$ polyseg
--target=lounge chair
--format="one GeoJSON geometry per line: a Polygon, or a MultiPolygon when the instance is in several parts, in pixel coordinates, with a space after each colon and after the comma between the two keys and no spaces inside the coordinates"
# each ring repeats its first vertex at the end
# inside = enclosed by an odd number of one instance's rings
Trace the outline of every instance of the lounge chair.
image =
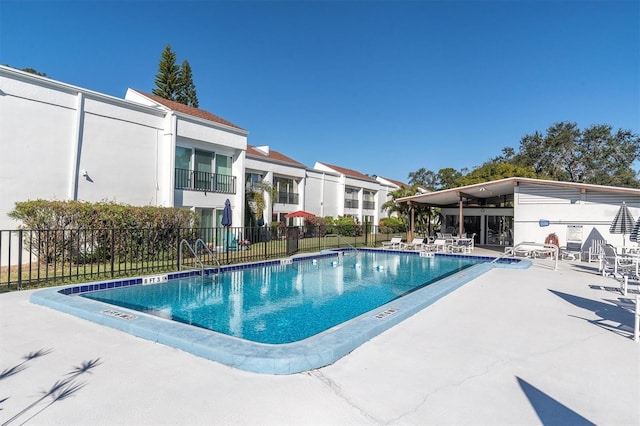
{"type": "Polygon", "coordinates": [[[402,238],[400,237],[392,237],[390,241],[386,241],[382,242],[382,246],[383,248],[392,249],[398,249],[401,247],[402,243],[402,238]]]}
{"type": "Polygon", "coordinates": [[[405,250],[423,250],[425,247],[424,238],[414,238],[411,242],[407,243],[401,243],[400,245],[400,249],[405,250]]]}
{"type": "Polygon", "coordinates": [[[451,243],[449,241],[443,238],[438,238],[432,243],[424,244],[423,246],[425,250],[429,251],[442,252],[446,252],[448,251],[448,247],[451,243]]]}
{"type": "Polygon", "coordinates": [[[535,242],[523,242],[514,247],[505,247],[505,254],[509,254],[515,257],[534,257],[535,250],[539,247],[535,242]]]}

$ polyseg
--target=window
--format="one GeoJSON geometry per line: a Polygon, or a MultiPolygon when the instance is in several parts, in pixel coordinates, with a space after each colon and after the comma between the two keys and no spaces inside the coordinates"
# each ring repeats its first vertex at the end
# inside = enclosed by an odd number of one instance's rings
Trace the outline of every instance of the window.
{"type": "Polygon", "coordinates": [[[245,176],[246,185],[246,189],[250,191],[253,191],[259,183],[260,184],[263,180],[263,175],[257,173],[247,172],[245,176]]]}
{"type": "Polygon", "coordinates": [[[235,192],[233,176],[232,175],[232,157],[218,154],[215,157],[215,169],[216,171],[214,188],[215,192],[231,193],[235,192]]]}
{"type": "Polygon", "coordinates": [[[350,188],[348,187],[346,188],[345,189],[345,208],[357,208],[359,207],[358,196],[358,189],[354,188],[350,188]]]}
{"type": "Polygon", "coordinates": [[[274,186],[277,192],[277,198],[276,202],[286,204],[298,204],[297,182],[292,179],[280,177],[274,177],[274,186]]]}
{"type": "Polygon", "coordinates": [[[207,191],[211,191],[211,186],[213,153],[205,151],[195,150],[195,189],[207,191]]]}
{"type": "Polygon", "coordinates": [[[191,161],[192,151],[190,148],[176,147],[175,162],[175,187],[179,189],[184,188],[191,188],[192,184],[191,180],[192,176],[191,169],[191,161]]]}
{"type": "Polygon", "coordinates": [[[376,192],[364,190],[366,191],[363,191],[363,209],[374,210],[375,208],[375,193],[376,192]]]}

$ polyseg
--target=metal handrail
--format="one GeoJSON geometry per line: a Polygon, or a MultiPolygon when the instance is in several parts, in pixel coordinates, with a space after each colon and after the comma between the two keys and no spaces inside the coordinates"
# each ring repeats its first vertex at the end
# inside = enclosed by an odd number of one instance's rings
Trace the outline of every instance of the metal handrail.
{"type": "Polygon", "coordinates": [[[338,237],[338,245],[339,243],[339,234],[325,234],[323,237],[323,248],[326,249],[326,238],[329,237],[338,237]]]}
{"type": "Polygon", "coordinates": [[[204,249],[215,261],[217,265],[218,270],[217,274],[219,275],[221,270],[221,265],[217,257],[210,249],[201,238],[197,239],[194,245],[195,250],[197,253],[199,244],[200,244],[204,249]]]}
{"type": "Polygon", "coordinates": [[[186,245],[190,252],[193,254],[195,262],[197,262],[200,266],[201,272],[201,276],[204,276],[204,266],[199,257],[194,250],[194,249],[191,245],[186,239],[182,239],[179,246],[179,254],[178,252],[179,265],[180,271],[184,265],[183,266],[182,259],[182,253],[183,245],[186,245]]]}
{"type": "Polygon", "coordinates": [[[526,242],[521,242],[511,247],[505,248],[505,252],[500,256],[496,257],[491,263],[495,263],[504,258],[509,257],[515,257],[515,253],[518,248],[523,247],[541,247],[551,249],[553,249],[554,261],[554,270],[557,270],[559,254],[559,250],[557,246],[553,244],[544,243],[526,242]]]}
{"type": "MultiPolygon", "coordinates": [[[[340,237],[342,236],[339,234],[325,234],[323,237],[323,248],[326,248],[326,237],[336,237],[338,238],[337,245],[338,243],[338,248],[340,248],[341,241],[340,237]]],[[[347,241],[345,241],[345,244],[349,246],[353,250],[357,252],[358,252],[358,249],[347,241]]]]}
{"type": "MultiPolygon", "coordinates": [[[[358,249],[354,246],[348,242],[346,240],[345,243],[346,244],[353,250],[357,253],[358,251],[358,249]]],[[[338,237],[338,245],[339,247],[341,243],[340,238],[340,234],[338,237]]]]}

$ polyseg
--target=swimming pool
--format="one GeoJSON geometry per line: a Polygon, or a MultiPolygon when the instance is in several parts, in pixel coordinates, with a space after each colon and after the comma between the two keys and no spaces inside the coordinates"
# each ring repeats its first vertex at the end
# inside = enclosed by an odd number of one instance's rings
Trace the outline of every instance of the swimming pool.
{"type": "Polygon", "coordinates": [[[82,297],[127,308],[260,343],[275,344],[291,343],[310,337],[354,318],[445,277],[483,261],[471,258],[451,257],[425,258],[380,252],[357,252],[335,258],[325,258],[226,272],[217,276],[180,278],[152,285],[130,286],[83,293],[82,297]]]}
{"type": "Polygon", "coordinates": [[[196,271],[43,290],[33,294],[30,301],[69,313],[244,370],[274,374],[290,374],[330,364],[381,332],[389,328],[493,267],[526,267],[526,261],[509,264],[488,264],[493,258],[437,255],[433,258],[424,258],[414,254],[360,249],[360,254],[341,256],[335,252],[256,264],[225,267],[218,280],[210,276],[202,279],[196,271]],[[121,299],[120,306],[112,304],[117,299],[121,299]],[[437,275],[430,274],[435,269],[440,270],[437,275]],[[159,283],[145,286],[150,281],[159,283]]]}

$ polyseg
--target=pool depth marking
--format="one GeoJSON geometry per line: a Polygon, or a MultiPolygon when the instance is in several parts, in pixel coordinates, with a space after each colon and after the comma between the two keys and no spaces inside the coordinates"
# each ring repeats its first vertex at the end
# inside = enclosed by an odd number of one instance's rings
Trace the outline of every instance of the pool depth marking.
{"type": "Polygon", "coordinates": [[[119,318],[126,320],[132,320],[138,318],[134,315],[125,313],[109,309],[110,310],[103,310],[102,313],[109,316],[119,318]]]}
{"type": "Polygon", "coordinates": [[[392,308],[388,309],[375,315],[374,317],[380,319],[384,318],[395,313],[399,311],[399,309],[395,308],[392,308]]]}

